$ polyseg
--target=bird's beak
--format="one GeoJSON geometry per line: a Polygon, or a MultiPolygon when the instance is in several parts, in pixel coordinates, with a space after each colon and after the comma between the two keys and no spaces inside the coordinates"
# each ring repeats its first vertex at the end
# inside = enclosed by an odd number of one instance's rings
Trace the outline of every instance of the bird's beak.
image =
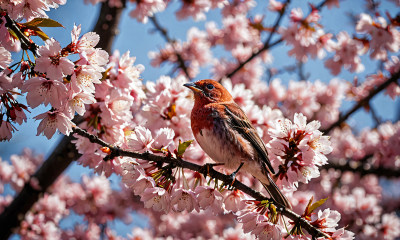
{"type": "Polygon", "coordinates": [[[199,93],[203,91],[194,83],[185,83],[183,86],[187,87],[193,91],[195,93],[199,93]]]}

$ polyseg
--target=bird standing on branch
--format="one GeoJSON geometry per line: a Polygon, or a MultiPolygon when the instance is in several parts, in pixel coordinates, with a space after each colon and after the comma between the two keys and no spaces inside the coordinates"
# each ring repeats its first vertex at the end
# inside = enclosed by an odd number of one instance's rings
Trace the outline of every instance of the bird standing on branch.
{"type": "Polygon", "coordinates": [[[271,177],[275,172],[269,160],[267,151],[264,143],[259,136],[242,109],[236,104],[228,91],[220,84],[213,80],[202,80],[192,83],[183,84],[194,92],[194,106],[191,113],[191,125],[194,136],[201,147],[215,162],[224,164],[227,168],[236,169],[235,173],[243,166],[244,171],[251,174],[260,181],[275,202],[290,209],[292,208],[288,200],[279,189],[271,177]]]}

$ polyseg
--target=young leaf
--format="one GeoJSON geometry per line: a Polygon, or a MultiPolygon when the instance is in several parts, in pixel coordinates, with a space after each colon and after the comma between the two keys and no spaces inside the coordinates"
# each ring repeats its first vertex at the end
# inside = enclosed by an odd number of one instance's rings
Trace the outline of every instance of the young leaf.
{"type": "Polygon", "coordinates": [[[48,35],[44,33],[44,32],[39,29],[40,30],[35,31],[37,35],[38,36],[44,41],[48,40],[49,39],[48,35]]]}
{"type": "Polygon", "coordinates": [[[48,18],[36,18],[28,22],[21,24],[27,27],[64,27],[63,25],[56,21],[48,18]]]}
{"type": "Polygon", "coordinates": [[[328,198],[324,198],[326,199],[322,199],[312,204],[309,209],[310,213],[314,211],[315,209],[319,207],[326,202],[328,198]]]}
{"type": "Polygon", "coordinates": [[[178,156],[182,156],[183,154],[190,145],[194,140],[190,140],[183,142],[182,143],[179,139],[178,154],[178,156]]]}

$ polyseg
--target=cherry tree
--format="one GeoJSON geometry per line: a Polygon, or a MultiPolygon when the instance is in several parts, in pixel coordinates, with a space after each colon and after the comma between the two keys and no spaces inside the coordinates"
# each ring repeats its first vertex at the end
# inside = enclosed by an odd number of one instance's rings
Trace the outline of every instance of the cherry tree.
{"type": "Polygon", "coordinates": [[[399,0],[385,1],[370,0],[353,2],[360,10],[344,9],[337,18],[346,18],[350,24],[337,31],[329,29],[325,24],[335,10],[343,8],[346,1],[332,0],[309,1],[308,5],[288,0],[263,2],[251,0],[192,0],[172,1],[150,0],[84,0],[85,4],[101,5],[101,13],[92,32],[83,32],[80,24],[64,27],[71,30],[70,38],[62,41],[46,34],[48,28],[63,27],[63,23],[47,17],[48,11],[69,3],[65,0],[8,0],[0,2],[0,139],[8,142],[30,117],[36,120],[37,135],[44,135],[49,139],[64,135],[47,159],[29,149],[0,161],[0,238],[5,239],[14,234],[23,239],[344,239],[395,239],[400,237],[399,198],[400,156],[400,122],[384,116],[374,103],[378,97],[396,110],[394,102],[400,94],[400,14],[395,11],[400,5],[399,0]],[[287,209],[273,201],[252,176],[240,171],[233,182],[230,178],[231,170],[215,165],[194,140],[190,126],[190,114],[193,104],[191,92],[182,85],[202,76],[216,80],[225,86],[245,112],[265,143],[275,172],[276,183],[291,202],[293,209],[287,209]],[[129,11],[130,20],[149,25],[166,41],[162,47],[147,50],[151,66],[145,66],[136,60],[134,53],[111,50],[124,11],[129,11]],[[174,19],[197,24],[184,30],[186,38],[176,40],[158,14],[176,8],[174,19]],[[116,231],[110,223],[117,220],[130,224],[134,212],[149,222],[147,227],[134,226],[128,234],[116,231]],[[90,170],[79,179],[73,179],[63,172],[70,164],[78,164],[90,170]],[[371,125],[350,121],[356,112],[362,112],[373,120],[371,125]],[[147,67],[165,72],[155,79],[142,79],[147,67]],[[36,116],[29,113],[40,105],[47,109],[36,116]],[[62,226],[63,221],[71,221],[72,228],[62,226]],[[112,187],[111,179],[118,179],[118,187],[112,187]],[[312,73],[323,71],[324,75],[318,78],[312,73]],[[83,221],[74,221],[70,216],[79,216],[83,221]]]}

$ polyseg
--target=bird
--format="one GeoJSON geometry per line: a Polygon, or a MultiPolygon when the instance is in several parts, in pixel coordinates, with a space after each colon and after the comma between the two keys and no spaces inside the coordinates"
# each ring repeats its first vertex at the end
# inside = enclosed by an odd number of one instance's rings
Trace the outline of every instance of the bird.
{"type": "Polygon", "coordinates": [[[196,141],[208,156],[217,163],[223,164],[225,168],[236,169],[235,174],[241,167],[244,172],[250,173],[254,177],[259,180],[274,201],[287,209],[292,209],[290,202],[280,190],[272,178],[275,172],[268,157],[268,153],[264,143],[242,109],[235,103],[233,98],[229,92],[219,82],[209,79],[186,83],[183,85],[194,92],[194,105],[191,112],[191,128],[196,141]]]}

